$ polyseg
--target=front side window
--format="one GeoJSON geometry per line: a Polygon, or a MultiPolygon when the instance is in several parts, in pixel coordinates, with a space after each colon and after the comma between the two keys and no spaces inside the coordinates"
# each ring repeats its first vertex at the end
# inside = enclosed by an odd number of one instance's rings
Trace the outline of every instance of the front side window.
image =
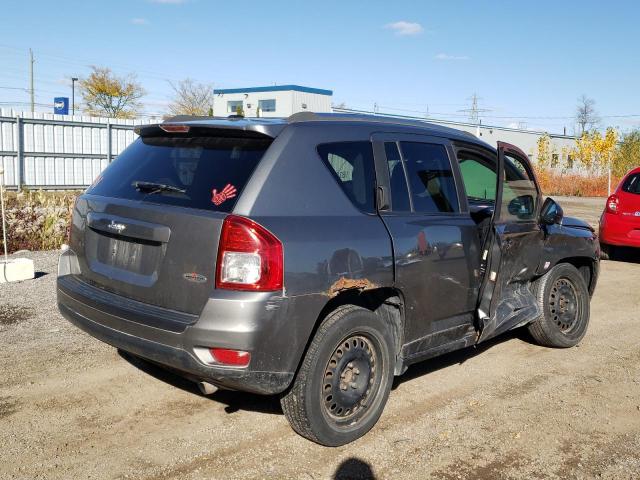
{"type": "Polygon", "coordinates": [[[446,149],[443,145],[417,142],[401,142],[401,151],[407,170],[407,175],[410,187],[414,211],[422,213],[451,213],[459,211],[458,198],[450,162],[446,149]]]}
{"type": "Polygon", "coordinates": [[[529,171],[522,160],[505,154],[503,194],[500,217],[502,221],[530,221],[535,219],[538,194],[536,185],[529,171]]]}
{"type": "Polygon", "coordinates": [[[375,213],[375,203],[374,199],[375,189],[375,179],[372,144],[366,140],[357,142],[344,142],[318,145],[317,150],[320,156],[330,170],[344,192],[356,207],[367,213],[375,213]]]}
{"type": "Polygon", "coordinates": [[[496,164],[481,156],[462,151],[458,155],[461,173],[467,196],[470,201],[495,201],[497,180],[496,164]]]}
{"type": "Polygon", "coordinates": [[[236,101],[228,101],[227,104],[227,112],[233,114],[238,113],[238,112],[243,110],[243,103],[240,99],[236,101]]]}
{"type": "Polygon", "coordinates": [[[276,100],[274,99],[269,99],[265,100],[259,100],[259,109],[263,112],[275,112],[276,110],[276,100]]]}
{"type": "Polygon", "coordinates": [[[623,185],[622,190],[629,193],[640,194],[640,173],[636,173],[628,176],[623,185]]]}

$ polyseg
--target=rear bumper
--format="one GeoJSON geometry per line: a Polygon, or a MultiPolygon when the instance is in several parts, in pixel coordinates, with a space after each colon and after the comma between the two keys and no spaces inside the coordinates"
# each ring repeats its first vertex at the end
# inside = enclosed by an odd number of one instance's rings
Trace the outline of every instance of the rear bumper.
{"type": "Polygon", "coordinates": [[[635,222],[629,219],[625,218],[620,214],[616,215],[612,214],[604,213],[601,218],[600,222],[599,235],[601,243],[610,245],[635,247],[640,248],[640,222],[635,222]]]}
{"type": "Polygon", "coordinates": [[[96,338],[117,348],[179,371],[194,381],[206,381],[224,388],[263,394],[276,394],[285,390],[293,380],[295,368],[289,366],[289,358],[273,350],[278,348],[278,343],[269,340],[269,327],[275,328],[281,317],[283,298],[249,292],[234,298],[210,299],[200,317],[192,324],[179,324],[185,320],[180,317],[172,328],[167,327],[168,318],[164,318],[159,324],[162,328],[150,325],[146,318],[127,313],[127,298],[108,293],[115,298],[107,305],[103,290],[92,296],[91,291],[96,288],[79,281],[70,281],[64,276],[58,278],[57,298],[60,313],[72,323],[96,338]],[[248,368],[240,368],[206,364],[195,354],[194,347],[207,347],[212,346],[250,351],[252,355],[248,368]]]}

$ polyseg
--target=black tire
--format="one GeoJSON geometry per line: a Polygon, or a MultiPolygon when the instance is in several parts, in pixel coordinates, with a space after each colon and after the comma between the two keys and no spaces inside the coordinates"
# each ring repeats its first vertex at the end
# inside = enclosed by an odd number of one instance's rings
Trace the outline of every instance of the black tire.
{"type": "Polygon", "coordinates": [[[557,265],[546,274],[535,282],[534,289],[542,314],[537,320],[528,325],[528,330],[538,344],[549,347],[566,348],[574,346],[582,340],[586,333],[588,327],[590,312],[590,298],[587,285],[584,278],[574,266],[566,263],[562,263],[557,265]]]}
{"type": "Polygon", "coordinates": [[[600,258],[603,260],[613,260],[613,259],[615,255],[615,250],[613,246],[606,244],[601,243],[600,246],[601,253],[600,258]]]}
{"type": "Polygon", "coordinates": [[[366,309],[351,305],[340,307],[327,316],[318,329],[308,349],[292,386],[286,394],[281,397],[281,404],[286,417],[295,431],[308,439],[325,446],[340,446],[353,441],[367,433],[377,422],[387,401],[393,379],[395,355],[393,330],[377,315],[366,309]]]}

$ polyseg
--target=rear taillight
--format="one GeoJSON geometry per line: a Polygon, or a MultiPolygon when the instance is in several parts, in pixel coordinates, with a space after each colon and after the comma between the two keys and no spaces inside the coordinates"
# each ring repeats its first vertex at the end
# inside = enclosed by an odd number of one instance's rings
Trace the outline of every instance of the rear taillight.
{"type": "Polygon", "coordinates": [[[216,288],[234,290],[265,291],[275,291],[283,288],[283,249],[282,244],[273,234],[257,223],[247,218],[229,214],[225,219],[223,224],[218,252],[216,272],[216,288]]]}
{"type": "Polygon", "coordinates": [[[610,196],[609,196],[606,203],[606,210],[608,213],[617,214],[618,212],[619,203],[619,199],[615,194],[610,196]]]}

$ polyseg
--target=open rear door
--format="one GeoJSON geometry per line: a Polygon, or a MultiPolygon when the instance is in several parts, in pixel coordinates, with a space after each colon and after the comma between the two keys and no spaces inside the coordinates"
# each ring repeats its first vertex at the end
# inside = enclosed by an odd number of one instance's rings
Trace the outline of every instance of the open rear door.
{"type": "Polygon", "coordinates": [[[482,258],[484,275],[480,290],[478,304],[478,342],[482,341],[533,319],[540,313],[537,303],[530,289],[530,282],[534,275],[542,252],[544,233],[539,222],[539,214],[541,206],[541,194],[528,158],[518,147],[498,141],[498,156],[496,198],[492,223],[485,244],[482,258]]]}

